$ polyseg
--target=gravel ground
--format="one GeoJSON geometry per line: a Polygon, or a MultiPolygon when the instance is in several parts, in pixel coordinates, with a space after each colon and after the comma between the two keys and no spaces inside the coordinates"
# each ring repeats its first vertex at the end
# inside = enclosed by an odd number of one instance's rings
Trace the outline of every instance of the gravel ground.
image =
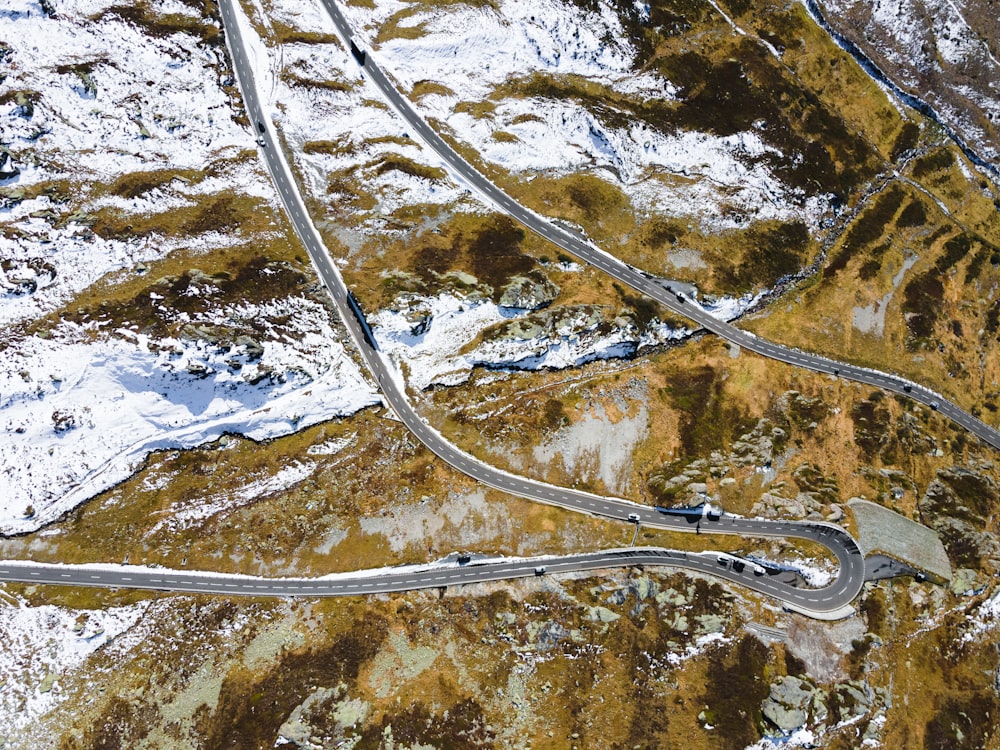
{"type": "Polygon", "coordinates": [[[942,543],[935,531],[875,503],[861,500],[851,500],[848,504],[854,513],[858,528],[860,546],[866,555],[876,551],[880,551],[947,580],[951,580],[951,567],[942,543]]]}

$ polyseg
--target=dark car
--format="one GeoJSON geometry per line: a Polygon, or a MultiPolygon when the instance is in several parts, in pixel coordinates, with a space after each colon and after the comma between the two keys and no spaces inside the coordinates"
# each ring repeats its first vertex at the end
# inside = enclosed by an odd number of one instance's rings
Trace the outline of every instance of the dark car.
{"type": "Polygon", "coordinates": [[[457,558],[457,563],[460,565],[464,565],[468,564],[471,560],[471,555],[467,554],[460,554],[457,558]]]}
{"type": "Polygon", "coordinates": [[[265,126],[263,122],[261,121],[257,121],[257,127],[258,131],[262,134],[265,133],[265,126]]]}

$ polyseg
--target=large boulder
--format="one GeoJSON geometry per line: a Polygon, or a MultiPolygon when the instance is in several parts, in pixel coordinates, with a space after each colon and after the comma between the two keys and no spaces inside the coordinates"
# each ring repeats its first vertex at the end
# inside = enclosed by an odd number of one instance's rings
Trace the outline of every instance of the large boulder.
{"type": "Polygon", "coordinates": [[[761,704],[762,713],[766,719],[783,732],[792,732],[806,723],[815,688],[807,682],[794,676],[784,676],[771,685],[769,696],[761,704]]]}
{"type": "Polygon", "coordinates": [[[841,721],[851,721],[867,714],[871,710],[872,701],[868,686],[861,682],[855,681],[837,684],[832,692],[839,708],[841,721]]]}
{"type": "Polygon", "coordinates": [[[590,622],[603,623],[611,623],[621,618],[620,615],[607,608],[598,606],[588,608],[585,618],[590,622]]]}
{"type": "Polygon", "coordinates": [[[537,274],[530,277],[526,276],[514,276],[502,290],[499,303],[502,307],[533,310],[542,308],[550,304],[559,294],[559,287],[542,274],[537,274]]]}

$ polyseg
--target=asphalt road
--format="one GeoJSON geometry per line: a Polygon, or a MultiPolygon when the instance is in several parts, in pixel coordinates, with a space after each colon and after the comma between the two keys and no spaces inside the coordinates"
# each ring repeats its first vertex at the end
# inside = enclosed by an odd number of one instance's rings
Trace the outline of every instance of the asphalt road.
{"type": "MultiPolygon", "coordinates": [[[[228,44],[252,126],[261,139],[261,151],[287,213],[365,361],[377,379],[386,402],[419,440],[444,461],[484,484],[514,495],[580,512],[674,531],[807,539],[831,549],[840,566],[838,576],[829,586],[818,589],[801,588],[780,571],[755,572],[755,566],[732,556],[715,553],[698,554],[654,548],[630,548],[540,560],[499,560],[337,577],[333,579],[267,579],[201,572],[105,566],[46,565],[17,561],[0,561],[0,579],[36,583],[142,588],[185,592],[269,596],[327,596],[371,594],[531,576],[541,564],[547,574],[636,565],[667,565],[715,575],[777,599],[789,607],[817,617],[841,612],[857,595],[866,575],[863,555],[854,539],[838,526],[822,523],[758,520],[725,515],[718,518],[665,515],[649,507],[622,500],[559,487],[505,473],[458,449],[420,419],[408,400],[402,383],[379,354],[361,311],[357,308],[309,216],[260,100],[230,0],[219,0],[228,44]]],[[[938,409],[994,447],[1000,447],[1000,434],[929,390],[896,377],[771,344],[714,318],[693,302],[675,294],[663,280],[652,278],[594,247],[586,239],[531,212],[487,180],[445,143],[418,115],[369,57],[354,49],[365,72],[416,133],[448,163],[452,170],[499,208],[560,247],[726,339],[764,356],[907,395],[938,409]]],[[[349,45],[350,28],[331,0],[322,0],[349,45]]]]}
{"type": "Polygon", "coordinates": [[[0,561],[0,579],[25,583],[134,589],[221,595],[291,597],[327,597],[364,595],[425,589],[564,573],[636,566],[665,566],[708,574],[742,584],[759,592],[819,613],[832,612],[850,603],[857,592],[836,582],[823,589],[794,589],[784,582],[785,576],[781,571],[766,569],[759,575],[752,572],[750,563],[742,573],[737,568],[744,564],[736,558],[716,553],[698,553],[639,547],[546,558],[501,558],[477,560],[461,565],[455,561],[420,567],[413,567],[322,578],[269,578],[157,568],[153,569],[127,566],[46,564],[20,561],[0,561]],[[815,606],[817,596],[822,606],[815,606]]]}
{"type": "MultiPolygon", "coordinates": [[[[494,184],[459,154],[418,114],[411,103],[373,60],[371,54],[354,56],[368,78],[420,139],[443,159],[453,173],[499,209],[539,235],[585,262],[603,271],[619,281],[650,297],[677,314],[689,318],[708,331],[757,354],[789,364],[876,387],[911,398],[939,411],[991,446],[1000,449],[1000,431],[986,424],[933,391],[897,376],[837,361],[766,341],[714,317],[692,300],[679,298],[668,281],[646,274],[596,247],[584,237],[526,208],[494,184]]],[[[321,0],[347,47],[353,40],[352,29],[334,0],[321,0]]]]}
{"type": "MultiPolygon", "coordinates": [[[[695,533],[718,533],[750,537],[801,538],[830,548],[839,563],[839,575],[829,586],[818,589],[801,588],[782,571],[755,572],[755,566],[732,556],[715,553],[694,554],[662,549],[633,548],[538,560],[505,560],[384,572],[331,579],[266,579],[202,572],[107,566],[44,565],[19,561],[0,561],[0,579],[36,583],[140,588],[186,592],[270,596],[316,596],[355,595],[426,588],[537,575],[536,567],[543,564],[546,574],[589,570],[626,565],[667,565],[715,575],[777,599],[787,606],[814,616],[838,616],[860,591],[865,571],[863,555],[854,539],[839,527],[823,523],[756,520],[727,515],[717,518],[665,515],[652,508],[623,500],[556,486],[505,473],[458,449],[425,423],[410,405],[404,386],[377,350],[369,329],[312,223],[258,95],[247,52],[233,13],[232,0],[219,0],[229,48],[253,129],[260,139],[260,148],[285,209],[364,360],[377,379],[387,405],[428,449],[458,470],[491,487],[521,497],[593,515],[665,529],[695,533]]],[[[364,68],[427,141],[438,144],[453,166],[486,194],[494,197],[501,208],[569,251],[659,299],[671,297],[656,282],[531,213],[489,183],[459,157],[418,118],[385,77],[367,61],[364,68]]],[[[681,309],[719,330],[736,332],[728,337],[743,345],[748,335],[716,321],[692,304],[681,309]]],[[[332,4],[327,6],[347,36],[346,23],[332,4]]]]}
{"type": "MultiPolygon", "coordinates": [[[[864,576],[864,558],[854,539],[838,527],[827,524],[756,520],[729,516],[695,523],[690,518],[667,516],[645,505],[552,485],[503,472],[476,459],[450,443],[420,418],[408,400],[403,383],[375,347],[370,330],[310,219],[255,86],[249,57],[233,13],[232,0],[219,0],[229,49],[251,123],[262,144],[260,149],[288,215],[368,367],[376,377],[386,403],[414,435],[435,454],[456,469],[489,486],[514,495],[584,513],[627,522],[634,516],[642,525],[678,531],[719,533],[756,537],[788,537],[812,540],[831,549],[840,563],[840,575],[830,587],[819,590],[799,589],[771,576],[760,579],[748,566],[742,571],[716,564],[703,571],[717,573],[789,604],[820,613],[838,609],[858,595],[864,576]]],[[[259,592],[279,595],[299,593],[289,582],[274,581],[259,592]]],[[[606,566],[608,561],[595,552],[596,558],[579,557],[565,569],[588,569],[571,565],[606,566]]],[[[393,580],[392,584],[412,588],[439,585],[433,577],[420,580],[393,580]]],[[[522,215],[533,216],[501,192],[503,203],[522,215]]],[[[373,584],[363,589],[360,583],[351,593],[367,593],[378,590],[398,590],[373,584]]],[[[482,581],[504,577],[514,569],[498,568],[482,581]]],[[[662,550],[645,553],[659,559],[680,554],[662,550]]],[[[398,99],[389,81],[382,76],[382,85],[398,99]]],[[[602,263],[613,269],[610,256],[598,255],[602,263]]],[[[418,117],[417,122],[422,129],[428,128],[418,117]]],[[[456,154],[457,163],[466,165],[456,154]]],[[[208,581],[222,578],[207,576],[208,581]]],[[[472,175],[483,181],[473,169],[472,175]]]]}

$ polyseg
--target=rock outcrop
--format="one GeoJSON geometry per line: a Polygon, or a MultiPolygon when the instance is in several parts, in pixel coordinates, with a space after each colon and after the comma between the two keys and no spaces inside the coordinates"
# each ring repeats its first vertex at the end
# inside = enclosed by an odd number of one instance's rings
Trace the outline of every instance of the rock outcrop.
{"type": "Polygon", "coordinates": [[[872,711],[876,695],[866,683],[858,681],[850,681],[834,684],[828,692],[799,677],[785,676],[779,678],[770,687],[769,696],[761,703],[761,711],[765,719],[777,730],[776,734],[789,734],[802,727],[807,727],[819,731],[828,723],[837,724],[859,720],[872,711]]]}
{"type": "Polygon", "coordinates": [[[503,307],[531,310],[537,310],[547,306],[558,296],[560,290],[557,285],[541,274],[534,274],[530,276],[514,276],[502,290],[499,305],[503,307]]]}
{"type": "Polygon", "coordinates": [[[918,505],[922,521],[938,533],[944,544],[953,567],[978,568],[983,557],[1000,557],[1000,546],[990,534],[984,531],[987,518],[1000,500],[1000,489],[991,477],[978,469],[990,469],[992,465],[977,466],[974,462],[967,466],[954,466],[938,471],[937,476],[929,485],[918,505]]]}
{"type": "Polygon", "coordinates": [[[784,676],[771,685],[769,696],[762,702],[761,710],[765,718],[783,732],[790,732],[804,725],[809,717],[809,707],[816,689],[804,680],[791,676],[784,676]]]}

